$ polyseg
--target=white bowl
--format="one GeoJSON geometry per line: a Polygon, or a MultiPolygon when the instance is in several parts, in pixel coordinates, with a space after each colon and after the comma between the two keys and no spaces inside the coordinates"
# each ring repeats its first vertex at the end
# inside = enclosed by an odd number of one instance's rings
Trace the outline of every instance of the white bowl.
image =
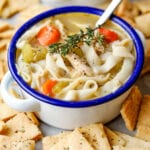
{"type": "Polygon", "coordinates": [[[20,111],[34,111],[41,120],[46,123],[53,126],[65,129],[73,129],[76,127],[83,126],[87,124],[98,122],[106,123],[110,121],[119,115],[121,106],[123,102],[128,95],[131,88],[137,79],[142,69],[144,60],[144,50],[143,45],[136,31],[127,23],[123,20],[118,17],[114,16],[111,17],[111,20],[117,24],[125,30],[129,35],[133,41],[135,48],[136,57],[134,69],[131,75],[127,81],[118,89],[112,93],[109,94],[103,97],[87,101],[73,102],[64,101],[48,97],[36,91],[29,86],[22,78],[18,73],[15,63],[16,55],[16,44],[18,40],[27,30],[38,22],[45,18],[58,14],[68,12],[82,12],[89,13],[97,15],[100,15],[104,12],[101,10],[96,8],[77,6],[72,6],[68,7],[63,7],[47,11],[35,17],[24,24],[15,34],[10,44],[8,51],[8,63],[10,71],[6,74],[1,83],[1,88],[2,96],[5,102],[11,107],[20,111]],[[9,94],[8,89],[10,85],[15,80],[23,91],[23,95],[27,98],[24,100],[18,99],[9,94]]]}

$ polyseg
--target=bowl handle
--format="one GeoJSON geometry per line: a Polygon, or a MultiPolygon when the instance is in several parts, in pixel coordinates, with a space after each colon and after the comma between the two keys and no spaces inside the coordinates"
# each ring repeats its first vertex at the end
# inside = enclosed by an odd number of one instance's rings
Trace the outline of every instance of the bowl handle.
{"type": "Polygon", "coordinates": [[[7,103],[10,107],[19,111],[27,112],[31,112],[40,111],[40,102],[37,101],[33,98],[24,98],[26,99],[17,98],[11,94],[9,93],[8,88],[10,88],[12,82],[13,83],[14,81],[10,73],[11,72],[7,72],[3,78],[1,82],[1,95],[4,101],[5,103],[6,101],[6,105],[7,103]]]}

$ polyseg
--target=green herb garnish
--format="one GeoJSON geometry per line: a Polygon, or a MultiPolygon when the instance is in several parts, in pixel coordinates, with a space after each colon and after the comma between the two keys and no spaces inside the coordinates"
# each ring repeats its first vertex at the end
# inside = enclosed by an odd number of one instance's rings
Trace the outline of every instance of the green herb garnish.
{"type": "Polygon", "coordinates": [[[86,32],[85,32],[82,30],[77,34],[67,36],[67,39],[62,43],[55,43],[49,46],[49,52],[52,53],[58,53],[64,56],[66,55],[75,48],[79,48],[80,44],[85,43],[90,46],[91,44],[98,43],[101,45],[102,45],[104,40],[104,36],[98,32],[95,36],[95,30],[96,30],[101,27],[98,27],[93,29],[91,28],[86,28],[86,32]]]}

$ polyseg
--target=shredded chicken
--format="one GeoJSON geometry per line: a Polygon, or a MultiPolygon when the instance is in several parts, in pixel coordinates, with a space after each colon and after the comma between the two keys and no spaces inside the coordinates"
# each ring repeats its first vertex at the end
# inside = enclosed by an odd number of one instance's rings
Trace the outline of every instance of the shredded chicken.
{"type": "Polygon", "coordinates": [[[85,59],[81,58],[77,55],[73,53],[71,53],[66,56],[69,61],[74,68],[78,73],[78,75],[92,76],[93,75],[93,71],[92,70],[87,64],[85,59]]]}

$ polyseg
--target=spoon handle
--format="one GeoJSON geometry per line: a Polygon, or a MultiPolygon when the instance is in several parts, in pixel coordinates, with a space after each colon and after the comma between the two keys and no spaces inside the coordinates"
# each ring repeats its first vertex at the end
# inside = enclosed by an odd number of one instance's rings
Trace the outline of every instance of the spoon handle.
{"type": "Polygon", "coordinates": [[[113,12],[120,3],[122,0],[112,0],[111,2],[102,15],[98,20],[96,23],[96,27],[97,27],[105,23],[109,18],[113,12]]]}

